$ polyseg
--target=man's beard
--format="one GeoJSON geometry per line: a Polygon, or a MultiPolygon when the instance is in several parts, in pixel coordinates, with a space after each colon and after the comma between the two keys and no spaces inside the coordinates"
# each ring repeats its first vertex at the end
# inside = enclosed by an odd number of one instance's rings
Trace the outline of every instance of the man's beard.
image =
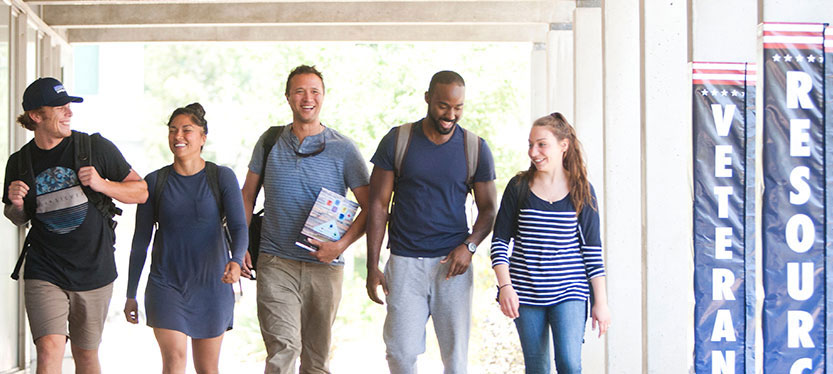
{"type": "Polygon", "coordinates": [[[433,116],[429,115],[429,117],[432,121],[435,129],[439,134],[444,135],[450,134],[454,129],[457,123],[456,119],[448,122],[452,122],[452,126],[451,126],[447,129],[443,128],[440,124],[440,119],[436,118],[433,116]]]}

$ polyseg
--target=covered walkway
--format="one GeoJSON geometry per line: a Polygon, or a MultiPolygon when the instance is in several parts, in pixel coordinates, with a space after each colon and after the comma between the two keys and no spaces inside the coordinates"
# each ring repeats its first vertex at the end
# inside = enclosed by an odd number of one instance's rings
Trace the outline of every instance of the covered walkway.
{"type": "MultiPolygon", "coordinates": [[[[447,1],[394,0],[365,1],[151,0],[5,0],[0,5],[0,165],[27,141],[27,131],[15,124],[25,86],[39,76],[58,76],[73,90],[73,47],[85,43],[139,42],[330,41],[388,41],[529,42],[529,60],[532,76],[530,118],[546,115],[555,108],[574,120],[588,156],[590,174],[600,198],[613,326],[606,339],[586,342],[584,365],[586,373],[686,373],[691,369],[693,346],[691,124],[691,87],[689,61],[756,62],[757,25],[762,22],[833,22],[833,8],[828,0],[717,0],[655,1],[651,0],[447,1]]],[[[24,316],[21,284],[0,277],[0,374],[20,373],[32,365],[33,351],[24,316]]],[[[13,268],[24,234],[5,219],[0,224],[0,270],[13,268]]]]}

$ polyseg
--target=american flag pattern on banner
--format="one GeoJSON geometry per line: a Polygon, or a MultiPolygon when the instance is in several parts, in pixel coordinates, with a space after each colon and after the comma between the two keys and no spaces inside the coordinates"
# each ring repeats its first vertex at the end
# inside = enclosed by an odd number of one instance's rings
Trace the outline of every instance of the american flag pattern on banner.
{"type": "Polygon", "coordinates": [[[754,257],[754,176],[755,108],[757,71],[755,63],[692,62],[693,185],[694,189],[693,222],[695,326],[694,374],[754,374],[754,308],[755,304],[754,283],[755,264],[754,257]]]}
{"type": "Polygon", "coordinates": [[[747,63],[722,63],[700,62],[694,62],[692,65],[692,72],[693,84],[716,85],[755,85],[756,79],[756,69],[755,64],[747,63]]]}
{"type": "Polygon", "coordinates": [[[829,53],[833,52],[833,27],[828,27],[825,29],[824,38],[824,48],[825,52],[829,53]]]}
{"type": "Polygon", "coordinates": [[[827,330],[825,263],[827,243],[824,229],[826,220],[825,197],[827,193],[825,151],[824,94],[826,89],[824,76],[825,60],[824,42],[826,37],[824,24],[792,23],[764,23],[760,29],[763,48],[761,71],[763,98],[762,168],[763,190],[761,212],[762,283],[764,296],[761,320],[764,374],[797,373],[832,373],[825,352],[831,350],[826,344],[827,330]],[[797,191],[803,192],[799,199],[797,191]]]}
{"type": "MultiPolygon", "coordinates": [[[[828,172],[828,177],[833,169],[833,26],[827,26],[824,35],[824,49],[827,61],[825,65],[825,115],[825,168],[828,172]]],[[[833,302],[833,281],[833,251],[828,250],[825,254],[825,282],[827,286],[825,292],[826,299],[825,312],[826,316],[825,343],[826,352],[825,361],[828,366],[827,373],[833,372],[833,328],[829,328],[833,325],[833,302]]],[[[825,192],[826,199],[825,216],[829,218],[833,210],[833,188],[828,187],[825,192]]],[[[826,245],[829,249],[833,240],[833,220],[825,219],[826,245]]]]}
{"type": "Polygon", "coordinates": [[[820,48],[824,41],[822,34],[825,25],[816,23],[763,23],[763,44],[765,49],[776,48],[815,49],[820,48]]]}

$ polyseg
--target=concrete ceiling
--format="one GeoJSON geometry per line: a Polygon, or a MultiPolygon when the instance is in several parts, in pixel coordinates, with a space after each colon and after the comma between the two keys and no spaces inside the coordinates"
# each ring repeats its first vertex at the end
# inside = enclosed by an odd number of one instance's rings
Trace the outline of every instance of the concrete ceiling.
{"type": "Polygon", "coordinates": [[[494,0],[490,1],[467,0],[445,1],[416,0],[382,1],[306,1],[178,0],[32,0],[23,2],[47,24],[70,43],[152,41],[170,42],[193,41],[435,41],[544,42],[552,24],[568,24],[578,3],[597,3],[601,1],[573,0],[525,1],[494,0]]]}

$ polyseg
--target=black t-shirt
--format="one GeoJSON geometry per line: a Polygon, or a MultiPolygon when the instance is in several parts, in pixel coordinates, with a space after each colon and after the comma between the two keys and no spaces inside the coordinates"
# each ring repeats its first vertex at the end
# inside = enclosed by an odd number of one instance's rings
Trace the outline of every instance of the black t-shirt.
{"type": "MultiPolygon", "coordinates": [[[[50,282],[66,290],[83,291],[95,289],[111,283],[117,276],[114,258],[114,233],[103,214],[90,202],[82,190],[74,165],[74,149],[72,137],[67,137],[51,150],[38,149],[33,140],[11,156],[7,164],[4,185],[3,203],[10,204],[8,189],[11,181],[21,179],[18,158],[28,149],[31,155],[34,185],[29,185],[28,198],[35,198],[36,214],[31,219],[32,225],[29,235],[31,244],[24,271],[24,279],[37,279],[50,282]]],[[[114,181],[122,181],[130,172],[131,168],[114,144],[100,136],[95,135],[90,138],[92,151],[92,163],[102,178],[114,181]]]]}

